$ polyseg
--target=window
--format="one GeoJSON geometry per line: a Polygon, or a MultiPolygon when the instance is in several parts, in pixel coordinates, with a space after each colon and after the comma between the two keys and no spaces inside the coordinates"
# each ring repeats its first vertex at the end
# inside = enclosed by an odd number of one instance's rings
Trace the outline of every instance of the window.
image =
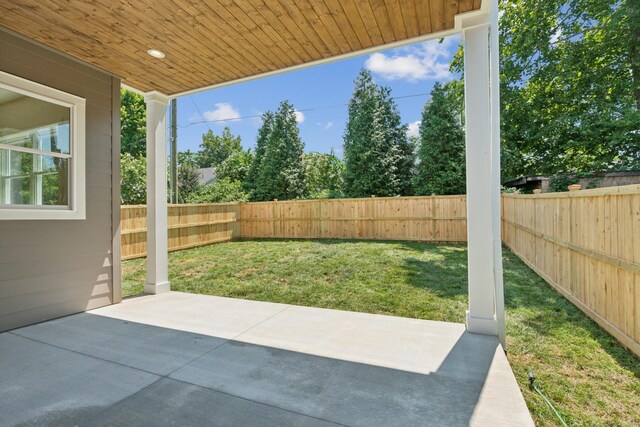
{"type": "Polygon", "coordinates": [[[85,99],[5,73],[0,71],[0,219],[85,219],[85,99]]]}

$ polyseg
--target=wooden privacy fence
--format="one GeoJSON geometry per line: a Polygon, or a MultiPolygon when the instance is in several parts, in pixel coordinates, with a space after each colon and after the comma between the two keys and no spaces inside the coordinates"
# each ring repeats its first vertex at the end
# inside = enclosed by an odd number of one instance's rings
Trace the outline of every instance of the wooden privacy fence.
{"type": "Polygon", "coordinates": [[[274,237],[279,238],[319,238],[405,240],[460,242],[466,241],[466,196],[432,196],[424,197],[369,198],[353,199],[329,199],[294,201],[242,203],[240,207],[241,236],[245,238],[274,237]]]}
{"type": "MultiPolygon", "coordinates": [[[[223,203],[219,204],[197,204],[169,205],[168,220],[168,243],[170,251],[184,249],[219,242],[228,241],[240,235],[240,225],[239,221],[240,207],[239,203],[223,203]]],[[[146,255],[146,205],[136,205],[134,206],[122,206],[121,211],[121,245],[122,259],[130,259],[146,255]]]]}
{"type": "MultiPolygon", "coordinates": [[[[430,197],[408,197],[353,199],[335,199],[239,203],[179,205],[169,205],[168,221],[169,227],[169,250],[182,249],[240,238],[321,238],[407,240],[461,242],[466,241],[466,198],[462,196],[434,196],[430,197]]],[[[122,207],[121,219],[122,241],[122,259],[146,256],[146,207],[142,205],[122,207]]]]}
{"type": "Polygon", "coordinates": [[[533,195],[503,195],[503,242],[517,255],[553,287],[633,351],[640,356],[640,186],[633,185],[563,193],[552,193],[533,195]]]}

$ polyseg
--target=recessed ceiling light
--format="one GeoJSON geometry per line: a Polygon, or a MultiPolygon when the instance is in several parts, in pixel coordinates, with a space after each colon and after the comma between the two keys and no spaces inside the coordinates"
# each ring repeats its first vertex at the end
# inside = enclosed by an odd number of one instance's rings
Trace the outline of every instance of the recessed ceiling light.
{"type": "Polygon", "coordinates": [[[151,56],[158,59],[161,59],[165,57],[165,55],[162,51],[155,49],[150,49],[146,52],[151,56]]]}

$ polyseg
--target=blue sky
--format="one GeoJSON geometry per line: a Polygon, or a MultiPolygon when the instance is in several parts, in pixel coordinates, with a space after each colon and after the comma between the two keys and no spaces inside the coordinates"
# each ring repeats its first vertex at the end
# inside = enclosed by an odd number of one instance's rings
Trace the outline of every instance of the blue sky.
{"type": "Polygon", "coordinates": [[[410,132],[415,132],[428,95],[411,96],[419,94],[428,94],[436,81],[446,82],[452,78],[448,71],[449,64],[460,42],[458,35],[447,38],[441,43],[437,40],[409,45],[399,48],[361,56],[195,94],[178,99],[178,151],[198,151],[202,135],[210,128],[218,135],[226,125],[236,135],[240,135],[245,148],[253,148],[261,120],[255,117],[268,110],[276,110],[282,100],[289,100],[298,111],[298,122],[302,139],[305,144],[305,152],[329,152],[333,147],[337,155],[342,156],[342,136],[347,117],[347,104],[352,94],[354,80],[362,67],[370,69],[377,83],[389,86],[394,97],[407,97],[396,101],[404,123],[410,124],[410,132]],[[208,119],[210,123],[198,123],[208,119]]]}

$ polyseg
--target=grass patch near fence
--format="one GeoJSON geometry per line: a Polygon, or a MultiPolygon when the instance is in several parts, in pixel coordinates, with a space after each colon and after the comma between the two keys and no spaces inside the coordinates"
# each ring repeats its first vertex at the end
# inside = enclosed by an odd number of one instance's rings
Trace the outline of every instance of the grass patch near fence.
{"type": "MultiPolygon", "coordinates": [[[[170,253],[170,279],[173,290],[187,292],[283,303],[463,323],[467,302],[467,254],[465,245],[444,245],[410,242],[349,241],[330,240],[258,240],[231,242],[170,253]]],[[[529,408],[537,425],[557,425],[555,418],[538,395],[529,390],[527,372],[532,369],[538,378],[538,385],[554,403],[570,425],[640,425],[640,360],[569,302],[557,293],[514,255],[504,249],[505,295],[507,315],[508,357],[529,408]]],[[[145,278],[145,259],[137,259],[123,262],[123,295],[141,294],[145,278]]]]}

